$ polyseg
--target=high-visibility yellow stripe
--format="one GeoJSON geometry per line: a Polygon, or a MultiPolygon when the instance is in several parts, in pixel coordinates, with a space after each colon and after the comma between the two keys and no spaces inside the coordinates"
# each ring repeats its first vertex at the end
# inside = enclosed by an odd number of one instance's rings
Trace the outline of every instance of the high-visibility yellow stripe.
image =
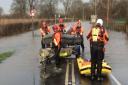
{"type": "Polygon", "coordinates": [[[56,40],[57,39],[54,39],[54,43],[57,47],[58,44],[56,40]]]}
{"type": "Polygon", "coordinates": [[[92,31],[92,39],[93,41],[97,41],[98,39],[98,35],[100,31],[100,29],[98,28],[93,28],[92,31]]]}
{"type": "Polygon", "coordinates": [[[74,62],[72,60],[72,85],[76,85],[75,77],[74,68],[74,62]]]}

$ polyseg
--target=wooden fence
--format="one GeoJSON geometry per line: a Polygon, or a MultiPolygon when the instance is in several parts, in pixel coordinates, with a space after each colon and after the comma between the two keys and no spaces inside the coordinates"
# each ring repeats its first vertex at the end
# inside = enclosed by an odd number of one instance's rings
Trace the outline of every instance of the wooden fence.
{"type": "Polygon", "coordinates": [[[107,28],[112,30],[125,32],[126,33],[128,34],[128,24],[121,24],[113,23],[109,23],[109,26],[107,28]]]}

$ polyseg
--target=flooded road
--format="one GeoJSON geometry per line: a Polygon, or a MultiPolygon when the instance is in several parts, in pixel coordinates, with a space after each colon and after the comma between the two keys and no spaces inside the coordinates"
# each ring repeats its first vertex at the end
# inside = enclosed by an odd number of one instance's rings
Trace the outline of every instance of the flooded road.
{"type": "MultiPolygon", "coordinates": [[[[33,39],[31,31],[23,34],[22,34],[10,37],[8,37],[0,39],[0,52],[4,52],[10,50],[14,50],[15,52],[11,57],[4,61],[0,65],[0,85],[43,85],[41,82],[40,74],[40,70],[39,57],[39,50],[41,46],[40,43],[41,38],[39,36],[39,31],[36,31],[35,34],[36,35],[33,39]]],[[[127,82],[128,74],[128,50],[128,38],[124,33],[120,32],[109,31],[109,34],[110,40],[106,47],[106,54],[105,59],[112,67],[112,75],[108,76],[101,84],[97,83],[97,81],[91,82],[88,78],[81,76],[79,76],[79,74],[77,70],[75,70],[75,77],[77,84],[75,85],[128,85],[128,80],[127,82]]],[[[54,77],[49,78],[50,82],[52,80],[54,83],[45,84],[48,85],[64,85],[65,77],[65,70],[66,66],[63,66],[64,70],[64,74],[58,76],[61,77],[56,79],[54,77]],[[62,80],[63,80],[63,84],[62,84],[62,80]]],[[[84,37],[85,47],[85,58],[90,58],[89,49],[89,42],[84,37]]],[[[85,35],[86,35],[90,27],[89,23],[87,21],[86,23],[82,23],[85,28],[85,35]]],[[[70,22],[68,26],[72,24],[70,22]]]]}
{"type": "Polygon", "coordinates": [[[121,84],[122,85],[128,85],[128,80],[127,82],[128,74],[128,69],[127,64],[128,66],[128,60],[127,62],[128,58],[128,39],[127,35],[123,34],[125,33],[119,32],[113,32],[113,31],[109,33],[110,39],[110,41],[106,50],[106,59],[110,64],[111,65],[113,70],[112,69],[112,73],[115,77],[121,84]]]}
{"type": "Polygon", "coordinates": [[[40,40],[36,38],[32,38],[32,34],[29,32],[27,33],[18,35],[10,37],[8,37],[0,39],[1,44],[0,45],[0,51],[2,52],[6,51],[5,52],[9,50],[14,50],[15,52],[11,57],[4,61],[0,65],[0,85],[39,85],[39,63],[38,59],[39,55],[38,56],[40,46],[40,42],[39,42],[40,40]]]}

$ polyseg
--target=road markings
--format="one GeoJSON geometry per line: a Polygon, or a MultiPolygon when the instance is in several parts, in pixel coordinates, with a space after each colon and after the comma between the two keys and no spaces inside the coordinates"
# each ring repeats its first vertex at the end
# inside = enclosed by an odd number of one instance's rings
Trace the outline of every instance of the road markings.
{"type": "Polygon", "coordinates": [[[74,62],[72,60],[72,85],[76,85],[75,77],[74,70],[74,62]]]}
{"type": "Polygon", "coordinates": [[[110,74],[110,77],[114,80],[117,85],[122,85],[116,78],[113,74],[110,74]]]}
{"type": "Polygon", "coordinates": [[[69,61],[67,60],[66,72],[65,77],[65,85],[68,85],[69,75],[69,61]]]}

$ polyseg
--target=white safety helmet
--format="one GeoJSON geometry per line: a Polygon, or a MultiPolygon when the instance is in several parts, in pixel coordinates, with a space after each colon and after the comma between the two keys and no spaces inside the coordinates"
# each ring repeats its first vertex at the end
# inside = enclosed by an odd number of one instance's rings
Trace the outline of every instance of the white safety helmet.
{"type": "Polygon", "coordinates": [[[98,19],[96,23],[97,25],[99,23],[102,27],[103,25],[103,20],[102,19],[98,19]]]}

